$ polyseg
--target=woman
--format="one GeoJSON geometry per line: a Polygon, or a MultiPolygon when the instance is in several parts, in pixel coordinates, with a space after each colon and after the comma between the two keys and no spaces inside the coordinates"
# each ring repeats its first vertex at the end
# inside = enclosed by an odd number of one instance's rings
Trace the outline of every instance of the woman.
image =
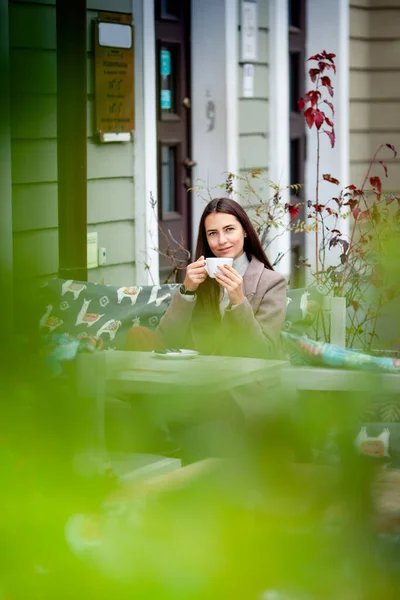
{"type": "Polygon", "coordinates": [[[286,308],[286,279],[274,271],[262,247],[257,234],[244,209],[235,201],[228,198],[217,198],[208,203],[200,220],[196,252],[197,260],[188,266],[184,282],[174,296],[168,309],[159,324],[158,331],[168,347],[183,348],[193,348],[203,353],[236,356],[261,357],[280,357],[279,337],[284,323],[286,308]],[[215,280],[208,277],[205,267],[206,257],[228,257],[234,259],[232,267],[226,265],[220,268],[215,280]]]}
{"type": "MultiPolygon", "coordinates": [[[[143,328],[132,328],[128,337],[128,350],[150,350],[158,347],[177,348],[193,348],[205,354],[251,357],[280,357],[279,338],[284,322],[286,307],[286,282],[283,276],[274,271],[263,250],[256,232],[243,208],[236,202],[227,198],[213,199],[206,207],[200,221],[196,252],[198,259],[187,267],[184,283],[175,294],[168,309],[160,321],[157,334],[143,328]],[[205,267],[205,257],[233,257],[233,267],[224,266],[214,280],[208,277],[205,267]]],[[[244,442],[248,425],[241,408],[242,401],[248,418],[248,398],[265,392],[255,383],[233,393],[220,393],[203,386],[200,404],[191,397],[190,410],[188,403],[184,401],[181,417],[174,413],[174,419],[168,419],[166,427],[172,440],[180,449],[181,457],[186,464],[209,456],[233,456],[244,442]]]]}

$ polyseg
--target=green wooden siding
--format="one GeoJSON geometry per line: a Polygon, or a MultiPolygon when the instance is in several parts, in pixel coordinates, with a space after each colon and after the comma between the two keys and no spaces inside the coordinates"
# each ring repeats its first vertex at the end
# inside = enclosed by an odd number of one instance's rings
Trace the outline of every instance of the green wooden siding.
{"type": "Polygon", "coordinates": [[[105,283],[126,285],[134,276],[135,247],[134,200],[134,147],[132,143],[120,143],[99,144],[96,137],[95,126],[94,67],[94,23],[97,18],[99,10],[110,10],[130,13],[132,9],[130,0],[119,0],[115,2],[111,0],[90,0],[87,4],[87,91],[88,95],[87,110],[87,132],[88,136],[87,153],[88,198],[87,199],[88,231],[98,231],[98,246],[107,248],[107,265],[89,271],[88,276],[90,281],[105,281],[105,283]]]}
{"type": "MultiPolygon", "coordinates": [[[[133,144],[125,143],[118,143],[100,144],[90,138],[87,145],[87,173],[88,179],[100,178],[104,179],[122,177],[133,177],[134,153],[133,148],[133,144]]],[[[115,206],[115,210],[118,210],[118,197],[114,198],[115,206]]]]}
{"type": "MultiPolygon", "coordinates": [[[[56,274],[58,269],[58,208],[57,185],[57,95],[56,14],[55,0],[9,1],[12,162],[14,251],[15,279],[20,280],[27,276],[42,277],[56,274]]],[[[107,247],[108,265],[89,275],[94,280],[117,283],[115,277],[119,275],[124,282],[131,281],[134,270],[134,151],[132,143],[100,145],[95,137],[94,124],[94,83],[93,24],[100,10],[131,12],[131,0],[87,0],[87,55],[81,58],[87,61],[87,77],[88,229],[98,231],[99,247],[107,247]]]]}
{"type": "Polygon", "coordinates": [[[34,277],[46,274],[52,274],[57,272],[58,268],[58,229],[29,231],[22,233],[14,233],[14,267],[17,278],[34,277]]]}
{"type": "MultiPolygon", "coordinates": [[[[350,181],[357,185],[361,185],[368,169],[371,158],[381,143],[390,143],[400,148],[400,130],[398,126],[400,107],[400,0],[391,0],[387,2],[372,0],[367,5],[361,0],[353,0],[350,5],[350,181]]],[[[382,177],[385,192],[398,194],[400,189],[400,179],[399,158],[393,161],[393,155],[389,149],[384,148],[379,157],[388,165],[388,178],[383,177],[383,170],[379,164],[374,166],[370,174],[382,177]]]]}
{"type": "Polygon", "coordinates": [[[13,194],[13,230],[16,232],[54,228],[58,228],[58,208],[57,187],[57,183],[40,183],[38,184],[28,184],[14,185],[13,194]]]}
{"type": "Polygon", "coordinates": [[[13,185],[30,183],[53,182],[57,181],[57,140],[35,139],[37,140],[12,140],[12,175],[13,185]]]}

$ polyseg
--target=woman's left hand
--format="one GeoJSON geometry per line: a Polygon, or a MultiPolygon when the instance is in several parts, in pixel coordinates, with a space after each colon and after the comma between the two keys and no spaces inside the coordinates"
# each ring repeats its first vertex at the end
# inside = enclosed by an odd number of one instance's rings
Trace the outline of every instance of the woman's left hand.
{"type": "Polygon", "coordinates": [[[215,275],[217,281],[223,288],[227,290],[231,304],[234,305],[240,304],[244,299],[243,280],[237,271],[230,266],[226,265],[221,265],[223,266],[219,267],[220,272],[217,271],[215,275]]]}

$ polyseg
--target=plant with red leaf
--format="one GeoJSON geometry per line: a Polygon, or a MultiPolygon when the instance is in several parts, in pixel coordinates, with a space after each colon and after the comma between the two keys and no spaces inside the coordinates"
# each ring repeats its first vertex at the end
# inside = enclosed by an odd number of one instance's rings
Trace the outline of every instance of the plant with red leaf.
{"type": "MultiPolygon", "coordinates": [[[[388,177],[388,166],[385,160],[379,160],[381,151],[388,148],[396,158],[397,151],[392,144],[381,144],[370,161],[362,185],[351,184],[338,191],[341,182],[331,173],[320,174],[320,133],[327,133],[333,148],[335,144],[333,90],[332,79],[336,72],[335,55],[324,51],[308,59],[318,64],[309,69],[309,76],[315,86],[300,98],[298,104],[310,129],[315,128],[317,138],[316,157],[317,172],[315,198],[302,199],[299,195],[301,184],[280,187],[269,180],[264,180],[272,191],[272,196],[265,198],[262,192],[262,170],[254,169],[243,175],[228,174],[226,182],[220,186],[230,194],[237,194],[247,209],[263,246],[266,250],[274,267],[293,249],[290,243],[285,251],[274,256],[270,250],[275,240],[286,233],[315,233],[315,271],[312,275],[326,294],[345,297],[348,312],[347,347],[357,346],[369,351],[377,336],[376,325],[382,307],[400,294],[400,286],[389,281],[378,257],[381,249],[388,246],[391,237],[400,238],[400,198],[395,195],[384,196],[382,178],[371,169],[376,165],[382,168],[384,176],[388,177]],[[319,189],[320,180],[335,186],[335,196],[320,198],[319,189]],[[371,303],[368,294],[372,286],[382,286],[378,303],[371,303]],[[350,234],[343,233],[343,219],[350,219],[352,223],[350,234]],[[284,192],[289,192],[291,201],[283,200],[284,192]],[[237,191],[237,184],[240,184],[241,192],[237,191]]],[[[322,310],[315,323],[315,336],[330,341],[322,310]]],[[[303,268],[312,269],[308,257],[299,257],[296,266],[295,278],[303,268]]],[[[213,196],[209,190],[204,200],[208,201],[213,196]]]]}
{"type": "MultiPolygon", "coordinates": [[[[329,137],[332,149],[335,145],[335,134],[333,118],[334,116],[334,106],[324,95],[334,96],[334,91],[330,77],[322,74],[326,71],[331,70],[336,75],[335,54],[324,51],[310,57],[307,61],[315,61],[318,65],[309,69],[309,74],[311,82],[315,84],[314,88],[306,92],[304,96],[298,100],[298,105],[300,112],[304,112],[304,116],[307,124],[310,129],[315,125],[317,134],[317,149],[316,147],[317,158],[316,199],[315,206],[318,207],[316,214],[320,213],[319,190],[320,164],[320,139],[321,127],[325,122],[325,128],[321,130],[329,137]],[[331,117],[328,116],[321,107],[325,103],[331,110],[331,117]]],[[[316,224],[316,237],[315,252],[316,274],[318,281],[319,265],[319,220],[317,215],[316,224]]]]}
{"type": "MultiPolygon", "coordinates": [[[[377,281],[377,250],[384,245],[383,240],[388,231],[398,230],[400,221],[400,200],[394,196],[385,199],[382,194],[382,179],[377,175],[371,173],[372,167],[377,163],[379,152],[388,147],[396,158],[397,151],[392,144],[380,144],[369,164],[362,186],[349,185],[337,196],[321,203],[320,196],[320,134],[325,133],[329,138],[331,147],[335,147],[335,134],[334,121],[335,109],[332,100],[335,94],[331,76],[336,74],[335,55],[323,51],[312,56],[307,60],[316,63],[309,70],[309,76],[313,86],[298,102],[299,111],[303,112],[306,124],[311,129],[315,127],[316,135],[316,180],[315,201],[308,200],[306,206],[309,210],[306,218],[314,221],[315,241],[315,274],[316,282],[335,295],[346,296],[348,308],[353,310],[348,333],[348,342],[350,346],[357,340],[362,343],[363,347],[369,349],[376,336],[376,324],[379,312],[385,301],[386,287],[377,306],[373,307],[369,306],[366,300],[366,286],[377,281]],[[340,248],[339,264],[326,267],[326,253],[331,250],[340,248]],[[340,232],[340,223],[345,218],[352,218],[351,234],[348,238],[340,232]],[[398,209],[393,211],[394,200],[398,201],[398,209]],[[371,272],[375,274],[375,279],[367,274],[371,272]]],[[[334,185],[340,185],[339,180],[330,174],[323,174],[321,179],[334,185]]],[[[388,168],[386,162],[378,160],[387,178],[388,168]]],[[[381,274],[378,280],[383,281],[381,274]]]]}

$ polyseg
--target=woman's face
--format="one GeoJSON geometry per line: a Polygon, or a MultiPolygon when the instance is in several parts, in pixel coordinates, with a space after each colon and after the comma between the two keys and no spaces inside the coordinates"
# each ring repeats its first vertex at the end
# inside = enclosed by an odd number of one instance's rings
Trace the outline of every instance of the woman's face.
{"type": "Polygon", "coordinates": [[[212,213],[205,218],[205,231],[209,246],[215,257],[227,257],[235,259],[242,255],[244,250],[244,240],[246,233],[238,219],[234,216],[226,213],[212,213]]]}

